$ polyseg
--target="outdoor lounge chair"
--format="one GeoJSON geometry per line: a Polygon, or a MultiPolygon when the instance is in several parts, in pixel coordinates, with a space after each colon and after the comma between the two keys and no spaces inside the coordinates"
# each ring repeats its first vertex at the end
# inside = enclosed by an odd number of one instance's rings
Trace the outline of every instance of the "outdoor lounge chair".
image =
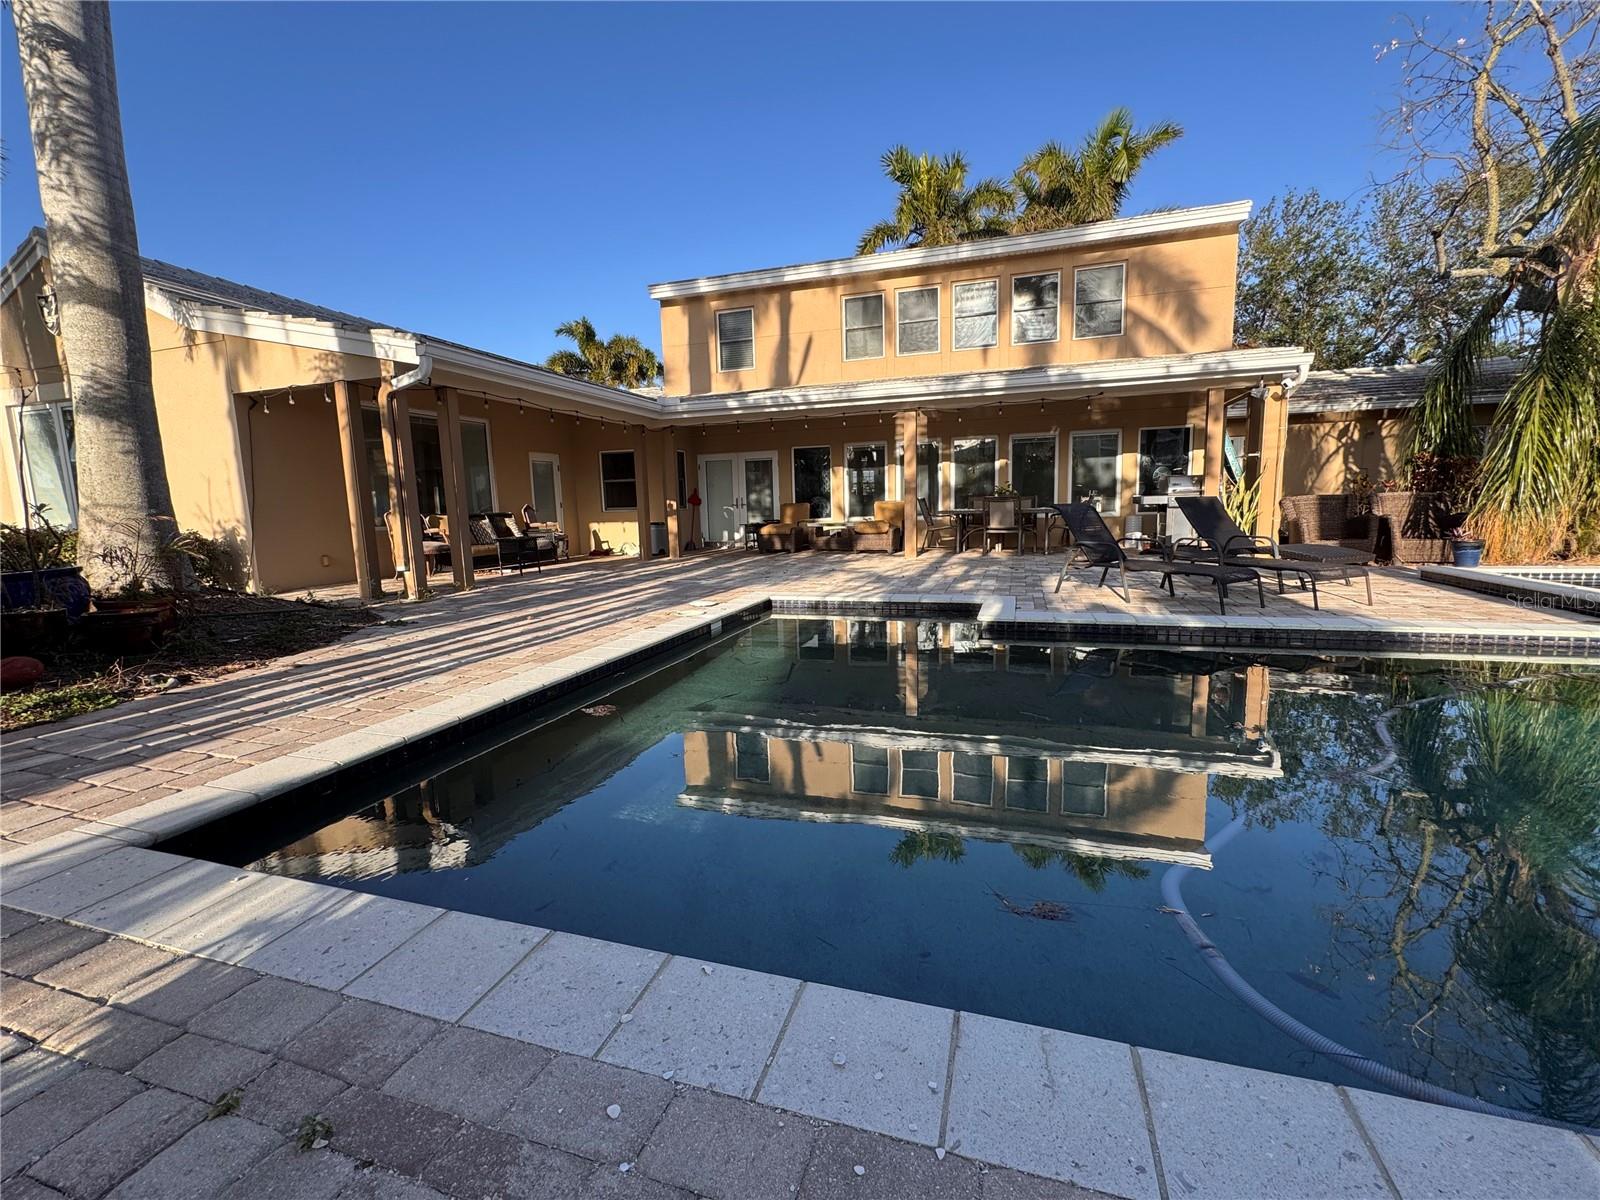
{"type": "Polygon", "coordinates": [[[1176,503],[1197,534],[1198,538],[1181,540],[1174,548],[1179,557],[1204,556],[1203,561],[1214,561],[1219,565],[1250,567],[1258,571],[1270,571],[1277,574],[1280,594],[1284,589],[1284,575],[1293,573],[1311,592],[1315,609],[1320,609],[1317,581],[1338,575],[1349,586],[1351,572],[1359,572],[1366,582],[1367,604],[1373,604],[1370,573],[1361,564],[1333,562],[1325,563],[1284,558],[1279,555],[1279,547],[1272,539],[1246,534],[1234,521],[1216,496],[1179,496],[1176,503]]]}
{"type": "Polygon", "coordinates": [[[1215,588],[1221,613],[1226,615],[1226,592],[1230,584],[1256,582],[1260,607],[1264,607],[1264,591],[1259,574],[1252,568],[1129,555],[1107,527],[1099,512],[1086,502],[1053,506],[1061,515],[1076,544],[1076,552],[1066,557],[1056,583],[1056,592],[1080,554],[1084,558],[1084,566],[1103,569],[1098,585],[1105,586],[1110,569],[1118,569],[1122,585],[1120,594],[1126,603],[1131,600],[1127,582],[1127,573],[1143,571],[1161,574],[1160,584],[1175,596],[1173,577],[1179,575],[1210,580],[1215,588]]]}
{"type": "Polygon", "coordinates": [[[904,520],[904,501],[874,501],[874,519],[854,521],[850,526],[853,539],[853,548],[857,551],[882,551],[892,553],[899,551],[902,547],[904,520]]]}

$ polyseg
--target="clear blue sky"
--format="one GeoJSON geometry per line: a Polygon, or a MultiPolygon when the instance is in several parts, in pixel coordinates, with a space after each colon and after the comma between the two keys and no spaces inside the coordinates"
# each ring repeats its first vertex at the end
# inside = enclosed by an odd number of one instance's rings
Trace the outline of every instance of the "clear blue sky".
{"type": "MultiPolygon", "coordinates": [[[[1022,155],[1051,137],[1075,141],[1114,104],[1129,104],[1138,120],[1177,119],[1188,131],[1140,176],[1128,211],[1248,198],[1260,203],[1291,184],[1352,196],[1383,166],[1378,118],[1395,93],[1396,64],[1375,62],[1374,46],[1394,32],[1389,4],[856,5],[171,4],[115,4],[113,17],[126,147],[143,253],[497,352],[538,360],[556,346],[552,326],[577,314],[659,345],[658,313],[644,291],[649,282],[850,254],[862,228],[888,212],[893,194],[877,159],[894,142],[929,151],[964,150],[976,175],[1008,174],[1022,155]]],[[[7,9],[0,108],[9,167],[0,195],[4,254],[40,219],[14,37],[7,9]]]]}

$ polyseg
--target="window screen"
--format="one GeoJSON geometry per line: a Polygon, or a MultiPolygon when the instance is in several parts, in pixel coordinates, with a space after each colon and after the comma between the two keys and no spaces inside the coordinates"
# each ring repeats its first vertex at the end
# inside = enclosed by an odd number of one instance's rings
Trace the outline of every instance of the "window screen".
{"type": "Polygon", "coordinates": [[[954,327],[952,345],[957,350],[997,346],[998,338],[998,281],[988,280],[954,284],[952,302],[954,327]]]}
{"type": "Polygon", "coordinates": [[[635,478],[634,455],[632,451],[601,453],[602,507],[606,510],[631,509],[637,508],[637,491],[635,478]]]}
{"type": "Polygon", "coordinates": [[[853,743],[851,748],[852,758],[852,791],[859,794],[887,795],[889,788],[888,748],[868,746],[853,743]]]}
{"type": "Polygon", "coordinates": [[[726,371],[746,369],[754,366],[753,328],[753,309],[746,308],[721,312],[717,314],[719,370],[726,371]]]}
{"type": "Polygon", "coordinates": [[[1039,505],[1055,504],[1056,480],[1056,440],[1053,436],[1015,437],[1012,442],[1011,486],[1023,497],[1033,497],[1039,505]]]}
{"type": "Polygon", "coordinates": [[[849,360],[879,358],[883,353],[883,321],[884,303],[882,294],[846,298],[844,302],[844,359],[849,360]]]}
{"type": "Polygon", "coordinates": [[[1059,298],[1060,276],[1058,272],[1013,277],[1012,320],[1012,340],[1014,344],[1022,344],[1054,341],[1058,337],[1059,323],[1059,298]]]}
{"type": "Polygon", "coordinates": [[[1115,514],[1118,510],[1120,435],[1115,432],[1090,432],[1072,434],[1071,469],[1071,502],[1088,502],[1103,514],[1115,514]]]}
{"type": "Polygon", "coordinates": [[[897,292],[897,354],[906,355],[933,353],[939,351],[939,294],[937,286],[897,292]]]}
{"type": "Polygon", "coordinates": [[[1121,264],[1100,267],[1082,268],[1075,272],[1074,336],[1078,338],[1089,338],[1120,335],[1123,331],[1123,310],[1125,267],[1121,264]]]}
{"type": "Polygon", "coordinates": [[[793,450],[794,501],[810,503],[810,515],[813,519],[826,520],[832,518],[831,473],[831,452],[829,447],[800,447],[793,450]]]}

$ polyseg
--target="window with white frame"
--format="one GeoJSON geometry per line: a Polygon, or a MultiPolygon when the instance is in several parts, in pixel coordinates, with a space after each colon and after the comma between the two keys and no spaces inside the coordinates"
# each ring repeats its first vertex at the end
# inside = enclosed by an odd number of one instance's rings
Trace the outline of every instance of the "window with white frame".
{"type": "Polygon", "coordinates": [[[1059,306],[1060,272],[1050,272],[1013,277],[1012,318],[1012,344],[1025,344],[1057,341],[1059,334],[1059,306]]]}
{"type": "Polygon", "coordinates": [[[754,366],[754,344],[753,307],[717,312],[718,371],[731,371],[748,369],[754,366]]]}
{"type": "Polygon", "coordinates": [[[900,792],[901,796],[935,800],[939,798],[940,787],[939,778],[939,751],[901,749],[900,754],[901,777],[900,792]]]}
{"type": "Polygon", "coordinates": [[[634,451],[602,452],[600,456],[600,469],[602,493],[602,508],[607,511],[636,509],[638,502],[634,451]]]}
{"type": "Polygon", "coordinates": [[[1055,504],[1056,486],[1056,437],[1052,434],[1014,436],[1011,441],[1011,487],[1021,496],[1034,498],[1039,505],[1055,504]]]}
{"type": "Polygon", "coordinates": [[[1063,760],[1061,764],[1062,778],[1062,813],[1071,815],[1103,817],[1107,814],[1107,794],[1108,766],[1104,763],[1063,760]]]}
{"type": "Polygon", "coordinates": [[[858,743],[851,743],[851,760],[852,774],[851,791],[858,794],[887,795],[889,791],[889,751],[886,747],[869,746],[858,743]]]}
{"type": "Polygon", "coordinates": [[[958,508],[972,507],[975,497],[993,495],[995,491],[998,442],[994,437],[953,438],[951,458],[951,479],[954,504],[958,508]]]}
{"type": "Polygon", "coordinates": [[[951,346],[956,350],[991,347],[998,345],[998,280],[983,280],[953,284],[952,292],[953,333],[951,346]]]}
{"type": "Polygon", "coordinates": [[[993,802],[993,758],[989,755],[957,751],[952,753],[952,799],[958,803],[991,807],[993,802]]]}
{"type": "Polygon", "coordinates": [[[1164,428],[1149,428],[1141,430],[1139,436],[1139,466],[1138,495],[1161,495],[1167,493],[1167,483],[1172,475],[1184,475],[1188,473],[1192,434],[1189,426],[1164,428]]]}
{"type": "Polygon", "coordinates": [[[1074,274],[1074,338],[1083,339],[1121,335],[1124,330],[1124,304],[1125,264],[1078,268],[1074,274]]]}
{"type": "Polygon", "coordinates": [[[825,520],[832,518],[832,490],[831,449],[827,446],[795,447],[792,452],[792,477],[795,502],[809,503],[811,518],[825,520]]]}
{"type": "Polygon", "coordinates": [[[734,734],[735,763],[735,779],[754,782],[768,782],[770,778],[769,742],[767,736],[759,733],[739,731],[734,734]]]}
{"type": "Polygon", "coordinates": [[[26,504],[41,507],[45,519],[56,526],[76,526],[77,516],[74,410],[71,401],[45,403],[34,402],[16,407],[14,428],[22,448],[26,504]]]}
{"type": "Polygon", "coordinates": [[[1070,450],[1070,502],[1087,502],[1103,514],[1114,515],[1118,512],[1120,488],[1120,431],[1085,431],[1072,434],[1070,450]]]}
{"type": "Polygon", "coordinates": [[[897,291],[896,296],[897,338],[897,355],[906,356],[936,353],[940,347],[939,290],[936,286],[897,291]]]}
{"type": "Polygon", "coordinates": [[[874,359],[883,357],[884,298],[881,293],[844,298],[843,307],[844,341],[844,359],[849,360],[874,359]]]}
{"type": "Polygon", "coordinates": [[[846,517],[850,519],[875,517],[875,502],[887,499],[888,466],[887,443],[848,444],[845,449],[846,517]]]}
{"type": "Polygon", "coordinates": [[[1048,810],[1048,771],[1047,762],[1044,758],[1009,756],[1007,760],[1007,773],[1004,791],[1004,805],[1007,809],[1042,813],[1048,810]]]}

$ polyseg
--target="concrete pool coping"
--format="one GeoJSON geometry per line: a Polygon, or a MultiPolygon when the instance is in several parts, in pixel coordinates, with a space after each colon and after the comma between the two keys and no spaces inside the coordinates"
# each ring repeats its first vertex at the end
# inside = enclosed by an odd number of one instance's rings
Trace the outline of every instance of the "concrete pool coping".
{"type": "MultiPolygon", "coordinates": [[[[1600,1187],[1600,1144],[1579,1134],[811,983],[213,864],[151,850],[153,843],[272,798],[385,760],[595,684],[667,649],[698,646],[764,614],[830,610],[840,615],[917,616],[977,619],[985,632],[1145,626],[1203,639],[1267,623],[1190,617],[1083,620],[1083,614],[1018,614],[1014,601],[920,594],[836,603],[796,597],[702,605],[643,631],[399,717],[0,855],[7,905],[625,1066],[675,1073],[676,1078],[771,1105],[1135,1198],[1300,1192],[1407,1197],[1440,1186],[1455,1194],[1503,1194],[1537,1179],[1575,1194],[1600,1187]]],[[[1527,633],[1507,626],[1496,636],[1593,641],[1579,657],[1600,654],[1600,630],[1527,633]]],[[[1283,632],[1309,638],[1347,632],[1304,617],[1283,632]]],[[[1484,632],[1434,626],[1423,632],[1446,637],[1484,632]]]]}
{"type": "Polygon", "coordinates": [[[1586,581],[1598,574],[1596,568],[1520,567],[1515,566],[1466,568],[1438,565],[1423,565],[1418,572],[1422,580],[1512,600],[1520,605],[1565,611],[1588,615],[1600,615],[1600,588],[1586,581]],[[1524,576],[1521,571],[1540,572],[1524,576]],[[1564,581],[1563,576],[1571,576],[1573,582],[1564,581]]]}

